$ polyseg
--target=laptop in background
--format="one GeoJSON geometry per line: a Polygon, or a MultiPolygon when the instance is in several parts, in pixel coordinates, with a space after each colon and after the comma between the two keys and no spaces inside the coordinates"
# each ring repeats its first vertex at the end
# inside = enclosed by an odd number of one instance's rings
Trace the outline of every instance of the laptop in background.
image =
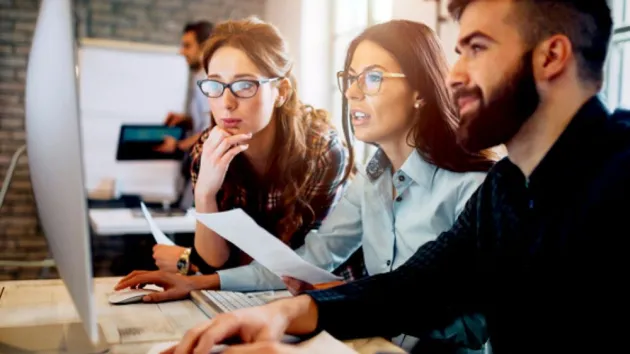
{"type": "Polygon", "coordinates": [[[147,160],[183,160],[185,154],[179,150],[172,153],[164,153],[155,151],[155,148],[162,144],[166,136],[170,136],[179,141],[183,138],[185,133],[182,127],[175,126],[171,127],[165,125],[145,124],[135,124],[133,125],[123,124],[120,129],[119,139],[117,148],[116,161],[147,160]]]}

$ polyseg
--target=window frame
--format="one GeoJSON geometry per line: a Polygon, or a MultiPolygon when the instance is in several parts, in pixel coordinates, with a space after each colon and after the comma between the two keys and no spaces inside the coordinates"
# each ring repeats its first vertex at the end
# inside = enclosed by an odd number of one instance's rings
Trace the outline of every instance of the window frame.
{"type": "MultiPolygon", "coordinates": [[[[630,4],[630,0],[620,0],[620,2],[610,0],[609,5],[614,19],[616,13],[621,13],[621,23],[614,23],[610,43],[605,71],[605,83],[602,92],[605,98],[605,101],[610,109],[621,107],[622,101],[622,95],[624,92],[624,80],[628,86],[630,84],[630,79],[625,80],[623,76],[630,77],[630,67],[624,67],[623,64],[626,55],[630,56],[630,51],[628,45],[630,42],[630,18],[624,18],[628,15],[630,4]],[[612,72],[615,67],[619,69],[617,73],[612,72]],[[616,5],[622,5],[617,9],[616,5]]],[[[630,92],[630,86],[627,87],[626,91],[630,92]]]]}
{"type": "MultiPolygon", "coordinates": [[[[339,100],[339,91],[336,77],[336,73],[342,68],[335,67],[335,59],[339,53],[335,51],[336,43],[338,39],[356,32],[358,34],[366,28],[379,22],[373,11],[375,6],[374,5],[378,0],[365,0],[365,5],[367,8],[365,12],[367,17],[366,25],[342,31],[337,31],[336,24],[338,14],[334,5],[331,6],[330,11],[332,21],[331,21],[329,61],[332,71],[329,75],[331,79],[330,89],[329,93],[330,97],[329,101],[331,105],[329,112],[333,115],[332,122],[341,122],[341,118],[334,116],[341,104],[339,100]]],[[[355,153],[355,162],[365,163],[374,150],[373,146],[354,140],[353,142],[355,153]]],[[[341,132],[342,127],[338,126],[339,131],[341,132]]],[[[394,0],[390,0],[392,7],[394,0]]]]}

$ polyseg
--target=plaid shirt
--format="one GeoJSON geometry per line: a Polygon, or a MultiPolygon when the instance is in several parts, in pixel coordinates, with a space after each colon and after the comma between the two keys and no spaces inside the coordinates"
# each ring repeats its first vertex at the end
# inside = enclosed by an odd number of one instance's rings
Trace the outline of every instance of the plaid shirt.
{"type": "MultiPolygon", "coordinates": [[[[317,160],[317,167],[304,191],[301,199],[309,205],[313,212],[305,208],[299,208],[295,211],[302,214],[303,221],[297,232],[290,236],[289,244],[294,250],[304,243],[304,236],[312,229],[317,229],[342,194],[345,184],[341,184],[348,162],[348,151],[336,130],[329,128],[325,131],[310,130],[308,138],[308,158],[317,160]]],[[[282,209],[281,200],[283,186],[274,186],[263,188],[267,183],[254,180],[249,183],[237,183],[231,188],[225,188],[225,183],[217,195],[217,202],[219,211],[241,208],[247,213],[262,227],[277,237],[282,238],[276,230],[285,214],[282,209]]],[[[197,181],[200,165],[203,145],[209,135],[210,128],[202,134],[191,150],[191,179],[194,191],[197,181]]],[[[231,172],[238,170],[238,176],[255,176],[243,155],[237,155],[230,165],[231,172]]],[[[247,263],[247,258],[229,262],[222,268],[227,268],[247,263]]]]}

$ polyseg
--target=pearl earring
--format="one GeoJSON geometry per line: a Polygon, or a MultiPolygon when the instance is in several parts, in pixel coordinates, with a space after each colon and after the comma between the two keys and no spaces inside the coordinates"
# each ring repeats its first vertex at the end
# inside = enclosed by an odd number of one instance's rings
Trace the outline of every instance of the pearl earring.
{"type": "Polygon", "coordinates": [[[420,107],[420,102],[418,101],[417,100],[414,104],[414,108],[417,109],[421,108],[420,107]]]}

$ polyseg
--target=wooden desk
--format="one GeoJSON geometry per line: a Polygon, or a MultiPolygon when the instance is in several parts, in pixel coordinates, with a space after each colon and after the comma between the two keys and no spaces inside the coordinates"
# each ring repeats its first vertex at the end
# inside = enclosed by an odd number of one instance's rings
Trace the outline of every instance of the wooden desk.
{"type": "MultiPolygon", "coordinates": [[[[154,344],[161,342],[179,340],[188,329],[207,318],[192,301],[188,300],[155,304],[136,304],[113,306],[106,300],[119,278],[96,278],[94,293],[99,323],[110,347],[110,353],[123,354],[147,353],[154,344]]],[[[0,300],[0,327],[29,326],[78,322],[79,318],[68,293],[60,280],[35,280],[31,281],[22,281],[0,282],[0,291],[4,288],[0,300]]],[[[391,343],[381,338],[354,340],[345,343],[360,353],[375,353],[379,351],[404,352],[391,343]]]]}

